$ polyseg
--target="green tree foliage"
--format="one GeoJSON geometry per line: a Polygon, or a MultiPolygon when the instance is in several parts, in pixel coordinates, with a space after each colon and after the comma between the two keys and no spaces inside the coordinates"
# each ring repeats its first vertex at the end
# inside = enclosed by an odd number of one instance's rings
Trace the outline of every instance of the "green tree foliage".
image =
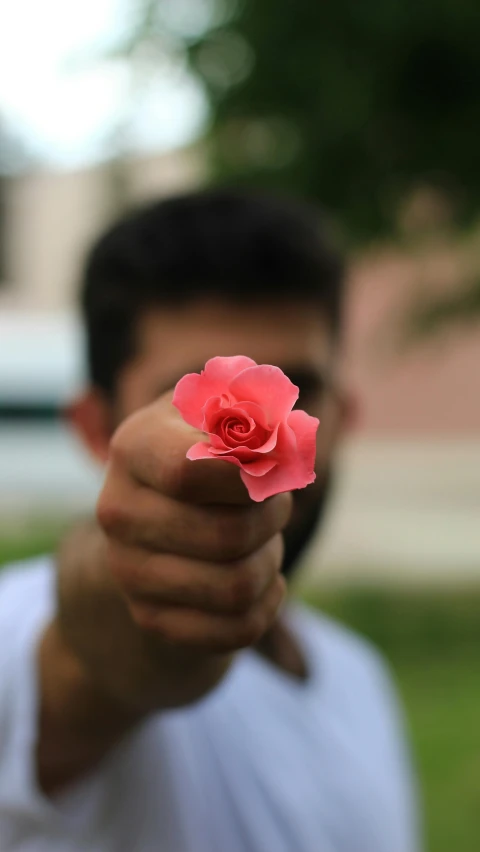
{"type": "Polygon", "coordinates": [[[337,217],[352,239],[361,241],[394,232],[399,204],[420,184],[437,188],[453,201],[459,225],[476,217],[480,185],[478,142],[480,131],[480,11],[476,0],[336,0],[331,3],[297,0],[130,0],[130,27],[110,55],[127,59],[151,73],[160,72],[166,60],[187,61],[204,89],[210,108],[210,135],[215,176],[287,189],[323,202],[337,217]]]}
{"type": "Polygon", "coordinates": [[[330,3],[299,0],[247,0],[240,4],[224,0],[225,20],[188,45],[192,66],[205,84],[211,105],[216,174],[222,177],[288,189],[323,202],[336,215],[348,235],[359,241],[394,232],[398,205],[419,183],[435,185],[454,201],[459,225],[475,218],[480,192],[479,146],[480,126],[480,11],[476,0],[336,0],[330,3]]]}
{"type": "Polygon", "coordinates": [[[455,323],[469,324],[473,322],[477,322],[480,317],[480,279],[467,286],[462,287],[459,292],[454,292],[448,296],[431,301],[414,311],[409,326],[410,340],[421,339],[455,323]]]}
{"type": "MultiPolygon", "coordinates": [[[[480,194],[479,142],[480,134],[480,9],[477,0],[338,0],[328,3],[311,0],[131,0],[132,26],[118,54],[151,69],[166,58],[188,64],[205,91],[210,110],[208,133],[214,179],[291,191],[326,205],[351,244],[399,235],[399,212],[418,187],[432,187],[454,231],[475,222],[480,194]]],[[[478,284],[455,299],[426,310],[420,321],[429,330],[449,317],[462,318],[480,313],[478,284]]]]}

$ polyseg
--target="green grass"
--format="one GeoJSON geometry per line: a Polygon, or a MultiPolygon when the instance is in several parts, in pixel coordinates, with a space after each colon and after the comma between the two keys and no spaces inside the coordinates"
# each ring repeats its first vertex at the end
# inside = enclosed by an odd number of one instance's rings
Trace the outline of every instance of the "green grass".
{"type": "Polygon", "coordinates": [[[61,526],[48,521],[45,525],[39,525],[29,526],[27,534],[23,534],[19,531],[13,534],[0,533],[0,567],[19,560],[26,559],[40,554],[52,552],[55,548],[60,534],[61,526]]]}
{"type": "Polygon", "coordinates": [[[395,663],[394,667],[407,712],[415,757],[420,780],[428,845],[427,849],[433,852],[478,852],[480,844],[480,703],[479,656],[478,652],[465,656],[454,653],[441,659],[405,660],[395,663]]]}
{"type": "MultiPolygon", "coordinates": [[[[333,593],[311,593],[306,597],[310,603],[331,613],[373,640],[386,654],[393,668],[406,709],[423,801],[428,852],[477,852],[480,847],[480,587],[466,590],[437,592],[430,589],[412,591],[372,588],[351,589],[333,593]]],[[[53,549],[58,533],[58,527],[36,528],[30,536],[0,538],[0,564],[53,549]]]]}
{"type": "Polygon", "coordinates": [[[477,852],[480,847],[480,587],[455,591],[369,589],[365,588],[334,593],[308,595],[309,602],[329,612],[369,637],[387,656],[395,674],[406,711],[417,772],[419,777],[428,852],[477,852]]]}

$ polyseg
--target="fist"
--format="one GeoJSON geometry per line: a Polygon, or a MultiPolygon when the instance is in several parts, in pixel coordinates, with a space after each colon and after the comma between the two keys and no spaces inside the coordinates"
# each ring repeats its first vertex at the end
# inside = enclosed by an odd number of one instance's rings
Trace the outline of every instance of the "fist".
{"type": "Polygon", "coordinates": [[[155,634],[169,644],[212,652],[230,652],[257,642],[273,623],[283,599],[286,584],[280,572],[283,555],[282,531],[290,518],[291,494],[280,494],[258,504],[251,501],[235,466],[218,460],[190,462],[185,455],[194,442],[202,439],[203,435],[185,423],[172,405],[169,393],[152,405],[141,410],[124,422],[113,437],[106,479],[97,507],[97,517],[107,539],[107,561],[112,575],[126,601],[132,618],[141,630],[155,634]]]}

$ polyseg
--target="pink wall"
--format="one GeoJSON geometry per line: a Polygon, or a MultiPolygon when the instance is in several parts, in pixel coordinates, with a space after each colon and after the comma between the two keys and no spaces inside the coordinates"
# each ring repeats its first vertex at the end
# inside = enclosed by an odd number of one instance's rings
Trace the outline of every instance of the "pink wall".
{"type": "Polygon", "coordinates": [[[413,258],[387,253],[359,262],[352,273],[349,306],[348,362],[350,375],[362,401],[360,428],[365,436],[397,436],[480,437],[480,323],[454,328],[408,349],[399,347],[398,330],[407,305],[414,296],[427,291],[439,291],[457,281],[461,262],[450,252],[438,249],[434,253],[413,258]]]}

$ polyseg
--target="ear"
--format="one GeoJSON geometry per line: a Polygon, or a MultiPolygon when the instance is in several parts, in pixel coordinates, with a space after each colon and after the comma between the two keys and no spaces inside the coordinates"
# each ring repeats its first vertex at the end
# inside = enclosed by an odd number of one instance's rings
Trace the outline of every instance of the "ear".
{"type": "Polygon", "coordinates": [[[97,389],[90,389],[72,402],[64,412],[66,418],[83,444],[96,461],[105,464],[108,457],[110,440],[113,433],[113,421],[111,405],[104,395],[97,389]]]}

